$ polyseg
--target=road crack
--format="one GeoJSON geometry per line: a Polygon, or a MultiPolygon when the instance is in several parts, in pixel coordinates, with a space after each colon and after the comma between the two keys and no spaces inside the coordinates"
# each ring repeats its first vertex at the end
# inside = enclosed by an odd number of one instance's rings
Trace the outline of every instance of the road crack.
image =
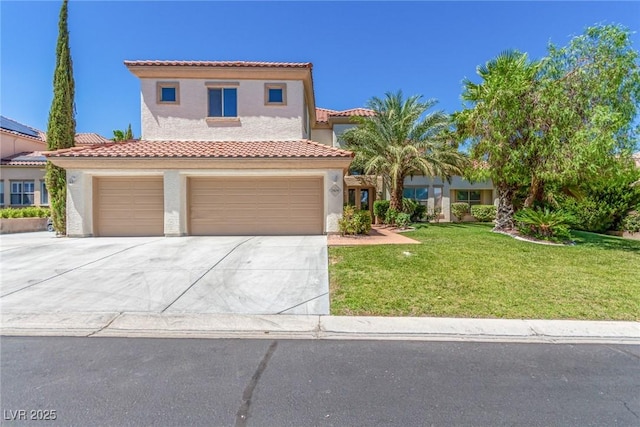
{"type": "Polygon", "coordinates": [[[277,345],[277,341],[273,341],[270,345],[248,384],[243,393],[242,398],[242,403],[236,415],[235,427],[245,427],[247,423],[254,390],[258,383],[262,374],[265,370],[269,361],[276,349],[277,345]]]}

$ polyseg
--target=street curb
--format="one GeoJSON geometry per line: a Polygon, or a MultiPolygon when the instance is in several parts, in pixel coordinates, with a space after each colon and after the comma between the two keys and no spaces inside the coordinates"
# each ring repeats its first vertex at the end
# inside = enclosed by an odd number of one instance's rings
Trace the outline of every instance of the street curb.
{"type": "Polygon", "coordinates": [[[640,322],[555,320],[440,318],[414,317],[366,317],[299,315],[276,315],[140,313],[4,313],[0,315],[0,335],[39,336],[132,337],[165,338],[202,338],[289,339],[366,340],[453,341],[535,343],[585,343],[640,344],[640,322]]]}

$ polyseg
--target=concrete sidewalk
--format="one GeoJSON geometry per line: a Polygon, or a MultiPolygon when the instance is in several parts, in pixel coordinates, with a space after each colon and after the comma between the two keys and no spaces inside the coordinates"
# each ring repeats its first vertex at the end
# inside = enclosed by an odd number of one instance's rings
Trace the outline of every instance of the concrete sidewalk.
{"type": "Polygon", "coordinates": [[[0,315],[0,335],[45,336],[132,337],[175,338],[227,338],[312,339],[389,340],[447,341],[507,342],[538,343],[589,343],[640,344],[640,322],[603,321],[474,319],[436,318],[349,317],[337,316],[295,315],[184,314],[168,313],[119,313],[115,312],[95,313],[84,312],[72,313],[4,313],[0,315]]]}

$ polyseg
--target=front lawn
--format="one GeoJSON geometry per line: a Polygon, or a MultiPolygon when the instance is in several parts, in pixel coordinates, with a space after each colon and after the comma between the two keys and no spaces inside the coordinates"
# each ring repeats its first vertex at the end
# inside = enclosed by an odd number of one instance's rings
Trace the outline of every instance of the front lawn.
{"type": "Polygon", "coordinates": [[[516,240],[508,236],[492,233],[490,224],[435,224],[418,226],[418,230],[405,234],[424,243],[420,245],[385,245],[330,248],[331,314],[338,315],[410,316],[616,320],[640,320],[640,242],[590,233],[574,232],[575,246],[546,246],[516,240]]]}

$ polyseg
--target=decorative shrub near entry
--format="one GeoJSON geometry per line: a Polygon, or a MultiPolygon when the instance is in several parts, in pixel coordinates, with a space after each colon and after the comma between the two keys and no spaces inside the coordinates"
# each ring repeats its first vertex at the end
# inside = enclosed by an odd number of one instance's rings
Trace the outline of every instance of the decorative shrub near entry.
{"type": "Polygon", "coordinates": [[[401,228],[405,228],[408,227],[411,222],[411,218],[409,214],[407,213],[401,212],[403,213],[399,213],[396,217],[396,225],[401,228]]]}
{"type": "Polygon", "coordinates": [[[343,216],[339,221],[339,229],[342,236],[347,235],[368,234],[371,229],[371,216],[369,210],[362,210],[356,211],[355,206],[346,206],[343,212],[343,216]]]}
{"type": "Polygon", "coordinates": [[[390,205],[390,201],[388,200],[376,200],[373,205],[373,211],[376,218],[380,221],[384,222],[386,217],[386,214],[388,210],[390,205]]]}
{"type": "Polygon", "coordinates": [[[473,205],[470,210],[471,214],[477,221],[482,222],[490,222],[494,220],[496,216],[496,205],[473,205]]]}
{"type": "Polygon", "coordinates": [[[31,207],[19,208],[11,208],[11,207],[0,209],[0,218],[45,218],[51,216],[51,212],[49,208],[30,206],[31,207]]]}
{"type": "Polygon", "coordinates": [[[462,221],[464,217],[468,212],[469,214],[469,204],[465,202],[457,202],[451,204],[451,211],[453,214],[458,220],[458,221],[462,221]]]}

